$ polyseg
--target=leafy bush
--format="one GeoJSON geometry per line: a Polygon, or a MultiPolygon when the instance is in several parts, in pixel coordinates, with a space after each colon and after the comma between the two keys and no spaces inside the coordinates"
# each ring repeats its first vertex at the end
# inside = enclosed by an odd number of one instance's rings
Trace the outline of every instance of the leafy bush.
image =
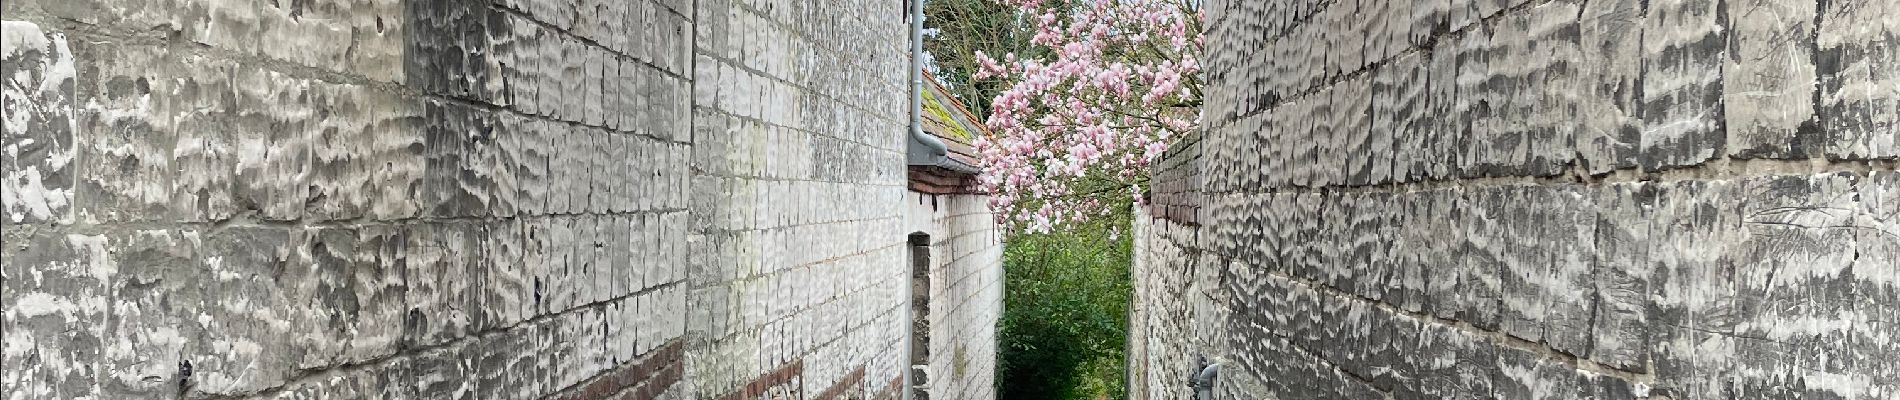
{"type": "Polygon", "coordinates": [[[1128,237],[1130,212],[1120,210],[1104,218],[1093,219],[1068,229],[1050,233],[1012,235],[1005,244],[1005,307],[998,331],[999,350],[998,371],[999,399],[1125,399],[1124,352],[1127,325],[1126,310],[1130,297],[1129,267],[1132,259],[1132,243],[1128,237]]]}

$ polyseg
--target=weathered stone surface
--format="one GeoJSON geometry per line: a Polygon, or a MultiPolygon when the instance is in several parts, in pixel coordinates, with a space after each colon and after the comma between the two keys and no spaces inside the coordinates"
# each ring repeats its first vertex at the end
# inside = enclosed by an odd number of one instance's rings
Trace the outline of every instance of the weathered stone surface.
{"type": "Polygon", "coordinates": [[[404,22],[403,2],[395,0],[323,0],[295,3],[281,3],[215,0],[126,1],[122,0],[23,0],[7,4],[9,17],[28,14],[72,20],[91,25],[119,27],[160,38],[177,37],[190,43],[246,57],[267,59],[339,73],[346,73],[385,82],[401,82],[404,22]]]}
{"type": "Polygon", "coordinates": [[[1895,38],[1900,28],[1890,17],[1900,6],[1890,1],[1828,2],[1819,12],[1816,39],[1816,66],[1819,77],[1817,106],[1823,128],[1827,133],[1826,154],[1832,158],[1869,158],[1892,159],[1900,156],[1900,132],[1895,131],[1896,121],[1900,121],[1900,91],[1893,82],[1900,79],[1900,71],[1892,61],[1900,47],[1895,38]]]}
{"type": "Polygon", "coordinates": [[[255,210],[260,218],[272,220],[294,220],[301,219],[310,186],[308,182],[311,166],[311,142],[315,132],[321,84],[275,72],[255,69],[240,70],[233,81],[237,102],[264,107],[246,107],[233,114],[236,172],[232,179],[234,202],[241,209],[255,210]]]}
{"type": "Polygon", "coordinates": [[[106,321],[112,302],[111,282],[117,272],[108,256],[104,236],[67,234],[51,230],[35,230],[24,233],[9,233],[5,245],[4,272],[7,277],[4,290],[7,343],[3,353],[6,365],[3,381],[10,396],[45,398],[78,398],[102,395],[100,386],[108,377],[94,365],[105,353],[106,321]]]}
{"type": "MultiPolygon", "coordinates": [[[[669,0],[339,1],[255,2],[229,1],[23,0],[5,2],[0,177],[5,246],[0,248],[1,351],[0,398],[723,398],[765,379],[777,388],[861,398],[894,391],[904,372],[903,270],[906,207],[924,207],[903,192],[905,23],[882,1],[764,4],[669,0]]],[[[924,222],[943,233],[945,284],[927,292],[957,307],[941,307],[936,381],[970,399],[993,398],[994,319],[1000,306],[1000,245],[980,196],[952,199],[954,215],[924,222]]]]}
{"type": "MultiPolygon", "coordinates": [[[[166,219],[167,206],[173,198],[171,180],[176,173],[171,163],[173,150],[169,145],[178,139],[171,123],[169,102],[149,100],[153,93],[164,93],[173,75],[150,69],[150,65],[169,65],[172,73],[190,68],[155,49],[107,42],[80,46],[75,50],[84,62],[78,75],[97,78],[80,82],[81,103],[77,118],[81,140],[76,197],[85,200],[78,208],[79,220],[85,222],[149,221],[166,219]]],[[[261,158],[266,148],[254,148],[248,160],[261,158]]],[[[242,143],[233,139],[233,149],[242,149],[242,143]]],[[[233,171],[240,168],[236,162],[230,164],[233,171]]]]}
{"type": "Polygon", "coordinates": [[[1815,100],[1817,77],[1815,47],[1817,12],[1815,3],[1763,1],[1739,1],[1725,4],[1725,20],[1729,22],[1732,54],[1723,68],[1723,100],[1730,153],[1739,157],[1780,158],[1807,158],[1819,155],[1826,140],[1815,100]]]}
{"type": "Polygon", "coordinates": [[[1591,273],[1595,301],[1590,330],[1590,346],[1587,356],[1590,360],[1624,370],[1645,372],[1651,352],[1650,287],[1654,264],[1650,260],[1649,243],[1656,239],[1652,214],[1658,204],[1658,190],[1647,183],[1607,185],[1591,191],[1595,212],[1591,217],[1595,263],[1591,273]]]}
{"type": "Polygon", "coordinates": [[[22,21],[0,21],[0,44],[0,76],[6,77],[6,83],[0,87],[0,98],[4,98],[4,125],[0,131],[0,152],[6,156],[0,165],[0,198],[6,223],[72,223],[77,131],[74,118],[77,105],[75,55],[64,34],[46,31],[34,23],[22,21]]]}
{"type": "Polygon", "coordinates": [[[1200,152],[1171,152],[1154,176],[1189,182],[1175,170],[1205,174],[1196,224],[1162,214],[1138,215],[1130,376],[1136,398],[1179,398],[1187,367],[1199,356],[1222,364],[1219,392],[1234,398],[1673,398],[1888,398],[1896,393],[1894,336],[1894,260],[1890,115],[1893,93],[1883,74],[1893,31],[1884,2],[1793,4],[1752,1],[1467,1],[1384,4],[1291,1],[1210,3],[1208,118],[1200,152]],[[1408,14],[1403,29],[1376,21],[1398,11],[1408,14]],[[1394,34],[1419,48],[1392,53],[1394,34]]]}
{"type": "Polygon", "coordinates": [[[1724,113],[1722,63],[1729,58],[1727,32],[1722,24],[1720,2],[1707,0],[1665,0],[1648,3],[1642,39],[1643,72],[1640,105],[1643,130],[1638,161],[1646,171],[1692,166],[1727,153],[1724,113]]]}
{"type": "Polygon", "coordinates": [[[1644,13],[1640,0],[1585,1],[1578,15],[1579,45],[1577,95],[1579,104],[1576,142],[1580,159],[1588,173],[1599,174],[1618,169],[1636,168],[1643,130],[1639,103],[1642,99],[1642,40],[1644,13]]]}
{"type": "Polygon", "coordinates": [[[1890,361],[1900,356],[1900,341],[1888,333],[1900,328],[1900,323],[1879,316],[1900,314],[1900,266],[1900,234],[1900,173],[1890,171],[1874,174],[1858,183],[1859,212],[1855,213],[1855,247],[1850,271],[1855,278],[1851,296],[1862,299],[1845,319],[1858,322],[1853,326],[1865,327],[1847,332],[1846,361],[1842,363],[1845,368],[1855,371],[1865,371],[1871,385],[1859,392],[1873,398],[1900,394],[1900,371],[1886,367],[1890,361]]]}

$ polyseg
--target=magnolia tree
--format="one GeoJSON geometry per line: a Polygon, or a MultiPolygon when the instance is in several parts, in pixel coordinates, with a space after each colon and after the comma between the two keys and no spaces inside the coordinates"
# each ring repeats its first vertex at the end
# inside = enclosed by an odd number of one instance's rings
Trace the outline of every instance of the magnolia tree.
{"type": "Polygon", "coordinates": [[[1016,231],[1041,232],[1102,215],[1136,200],[1147,181],[1147,169],[1174,140],[1198,128],[1201,99],[1200,55],[1204,46],[1200,0],[998,0],[1018,8],[1035,30],[1031,43],[1035,56],[1006,54],[999,58],[978,52],[977,80],[1003,80],[1009,87],[994,98],[987,123],[993,134],[975,141],[985,169],[978,182],[991,194],[991,204],[1001,222],[1016,231]]]}

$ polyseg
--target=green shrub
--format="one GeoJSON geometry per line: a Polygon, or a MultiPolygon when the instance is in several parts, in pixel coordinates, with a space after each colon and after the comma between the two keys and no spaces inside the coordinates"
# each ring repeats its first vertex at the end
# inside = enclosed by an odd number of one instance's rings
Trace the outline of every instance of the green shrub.
{"type": "Polygon", "coordinates": [[[1005,308],[999,324],[998,393],[1002,399],[1125,399],[1124,352],[1127,324],[1126,309],[1131,291],[1129,280],[1132,246],[1129,236],[1129,214],[1124,210],[1109,217],[1096,219],[1066,231],[1044,234],[1019,234],[1007,239],[1005,247],[1005,308]]]}

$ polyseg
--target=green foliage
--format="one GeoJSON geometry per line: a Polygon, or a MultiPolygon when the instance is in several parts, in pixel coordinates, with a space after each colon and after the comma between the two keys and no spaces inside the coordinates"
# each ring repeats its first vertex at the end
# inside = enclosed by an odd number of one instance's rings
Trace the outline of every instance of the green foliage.
{"type": "Polygon", "coordinates": [[[995,0],[928,0],[924,2],[926,28],[935,30],[937,34],[925,39],[924,50],[930,53],[937,68],[938,76],[955,96],[979,116],[988,116],[993,98],[1007,87],[1003,82],[993,81],[977,82],[970,78],[979,70],[974,54],[979,50],[997,57],[1010,53],[1024,54],[1032,49],[1028,41],[1034,35],[1033,26],[1021,19],[1016,7],[1000,3],[995,0]]]}
{"type": "Polygon", "coordinates": [[[999,399],[1125,399],[1124,355],[1127,331],[1126,309],[1131,293],[1129,270],[1132,259],[1132,242],[1129,236],[1131,210],[1125,205],[1107,216],[1055,233],[1012,235],[1005,242],[1005,310],[999,325],[999,350],[998,371],[999,399]]]}

